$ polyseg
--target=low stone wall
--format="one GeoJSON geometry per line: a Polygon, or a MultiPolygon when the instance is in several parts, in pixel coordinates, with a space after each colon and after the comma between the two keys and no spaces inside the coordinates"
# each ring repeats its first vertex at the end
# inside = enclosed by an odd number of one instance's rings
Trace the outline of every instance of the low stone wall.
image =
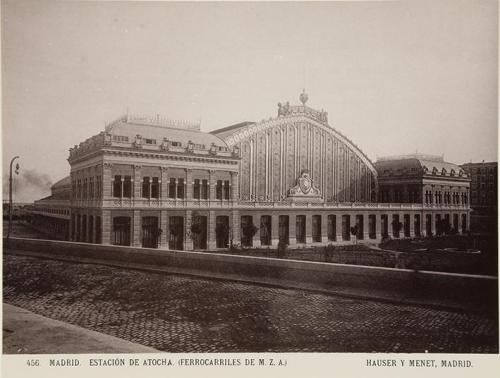
{"type": "Polygon", "coordinates": [[[88,258],[110,263],[116,262],[157,268],[173,269],[179,273],[196,274],[297,288],[314,289],[342,294],[412,303],[488,311],[497,311],[497,277],[431,272],[377,267],[348,265],[245,256],[200,252],[176,251],[55,241],[31,239],[11,238],[8,243],[8,250],[32,251],[46,254],[58,258],[88,258]]]}

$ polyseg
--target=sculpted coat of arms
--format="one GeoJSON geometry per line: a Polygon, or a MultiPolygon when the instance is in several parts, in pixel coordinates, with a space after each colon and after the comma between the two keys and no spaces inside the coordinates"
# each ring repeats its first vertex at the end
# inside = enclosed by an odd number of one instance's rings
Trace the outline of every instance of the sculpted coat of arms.
{"type": "Polygon", "coordinates": [[[320,190],[314,186],[313,181],[308,171],[303,171],[297,180],[297,185],[289,190],[289,196],[294,196],[321,197],[320,190]]]}

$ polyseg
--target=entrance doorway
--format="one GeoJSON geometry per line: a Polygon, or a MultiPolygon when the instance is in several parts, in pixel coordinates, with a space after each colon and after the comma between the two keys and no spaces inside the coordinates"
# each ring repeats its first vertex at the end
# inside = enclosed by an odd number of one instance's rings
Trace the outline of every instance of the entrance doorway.
{"type": "Polygon", "coordinates": [[[184,218],[181,216],[170,216],[169,219],[169,249],[176,250],[183,250],[183,246],[184,238],[183,236],[184,232],[184,218]]]}
{"type": "Polygon", "coordinates": [[[194,216],[192,223],[191,231],[193,239],[193,247],[195,250],[200,249],[207,249],[207,216],[194,216]]]}
{"type": "Polygon", "coordinates": [[[289,216],[287,215],[280,215],[279,218],[279,240],[281,243],[285,243],[287,246],[289,243],[289,216]]]}
{"type": "Polygon", "coordinates": [[[131,223],[130,221],[130,217],[114,217],[113,220],[113,244],[116,245],[130,246],[131,237],[130,236],[130,227],[131,223]]]}
{"type": "Polygon", "coordinates": [[[142,247],[149,248],[158,248],[159,227],[158,226],[158,217],[154,216],[148,216],[142,218],[142,247]]]}

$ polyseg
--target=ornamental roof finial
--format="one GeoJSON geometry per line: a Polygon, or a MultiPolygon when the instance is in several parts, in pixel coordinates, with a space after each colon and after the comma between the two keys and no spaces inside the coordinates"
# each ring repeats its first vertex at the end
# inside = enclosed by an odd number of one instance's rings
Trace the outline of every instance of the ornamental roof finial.
{"type": "Polygon", "coordinates": [[[304,91],[300,94],[299,99],[302,103],[304,107],[308,99],[308,96],[306,92],[305,93],[305,89],[302,90],[304,91]]]}

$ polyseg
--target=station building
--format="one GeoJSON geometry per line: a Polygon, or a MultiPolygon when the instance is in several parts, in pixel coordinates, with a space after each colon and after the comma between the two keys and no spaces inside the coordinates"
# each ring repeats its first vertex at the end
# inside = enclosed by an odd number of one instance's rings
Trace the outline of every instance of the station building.
{"type": "MultiPolygon", "coordinates": [[[[278,116],[258,122],[244,122],[207,133],[200,131],[199,124],[128,115],[107,125],[104,131],[71,148],[68,160],[71,167],[69,181],[68,238],[73,241],[182,250],[197,250],[227,248],[231,243],[248,247],[276,246],[280,241],[292,248],[307,246],[351,243],[354,238],[361,242],[378,242],[385,237],[410,237],[436,234],[438,224],[446,219],[456,232],[463,233],[469,229],[469,179],[465,171],[459,167],[435,158],[392,158],[373,163],[353,142],[329,125],[327,113],[307,107],[308,96],[303,92],[299,97],[301,105],[278,104],[278,116]]],[[[46,199],[35,203],[39,215],[50,216],[46,210],[52,200],[46,199]]]]}

